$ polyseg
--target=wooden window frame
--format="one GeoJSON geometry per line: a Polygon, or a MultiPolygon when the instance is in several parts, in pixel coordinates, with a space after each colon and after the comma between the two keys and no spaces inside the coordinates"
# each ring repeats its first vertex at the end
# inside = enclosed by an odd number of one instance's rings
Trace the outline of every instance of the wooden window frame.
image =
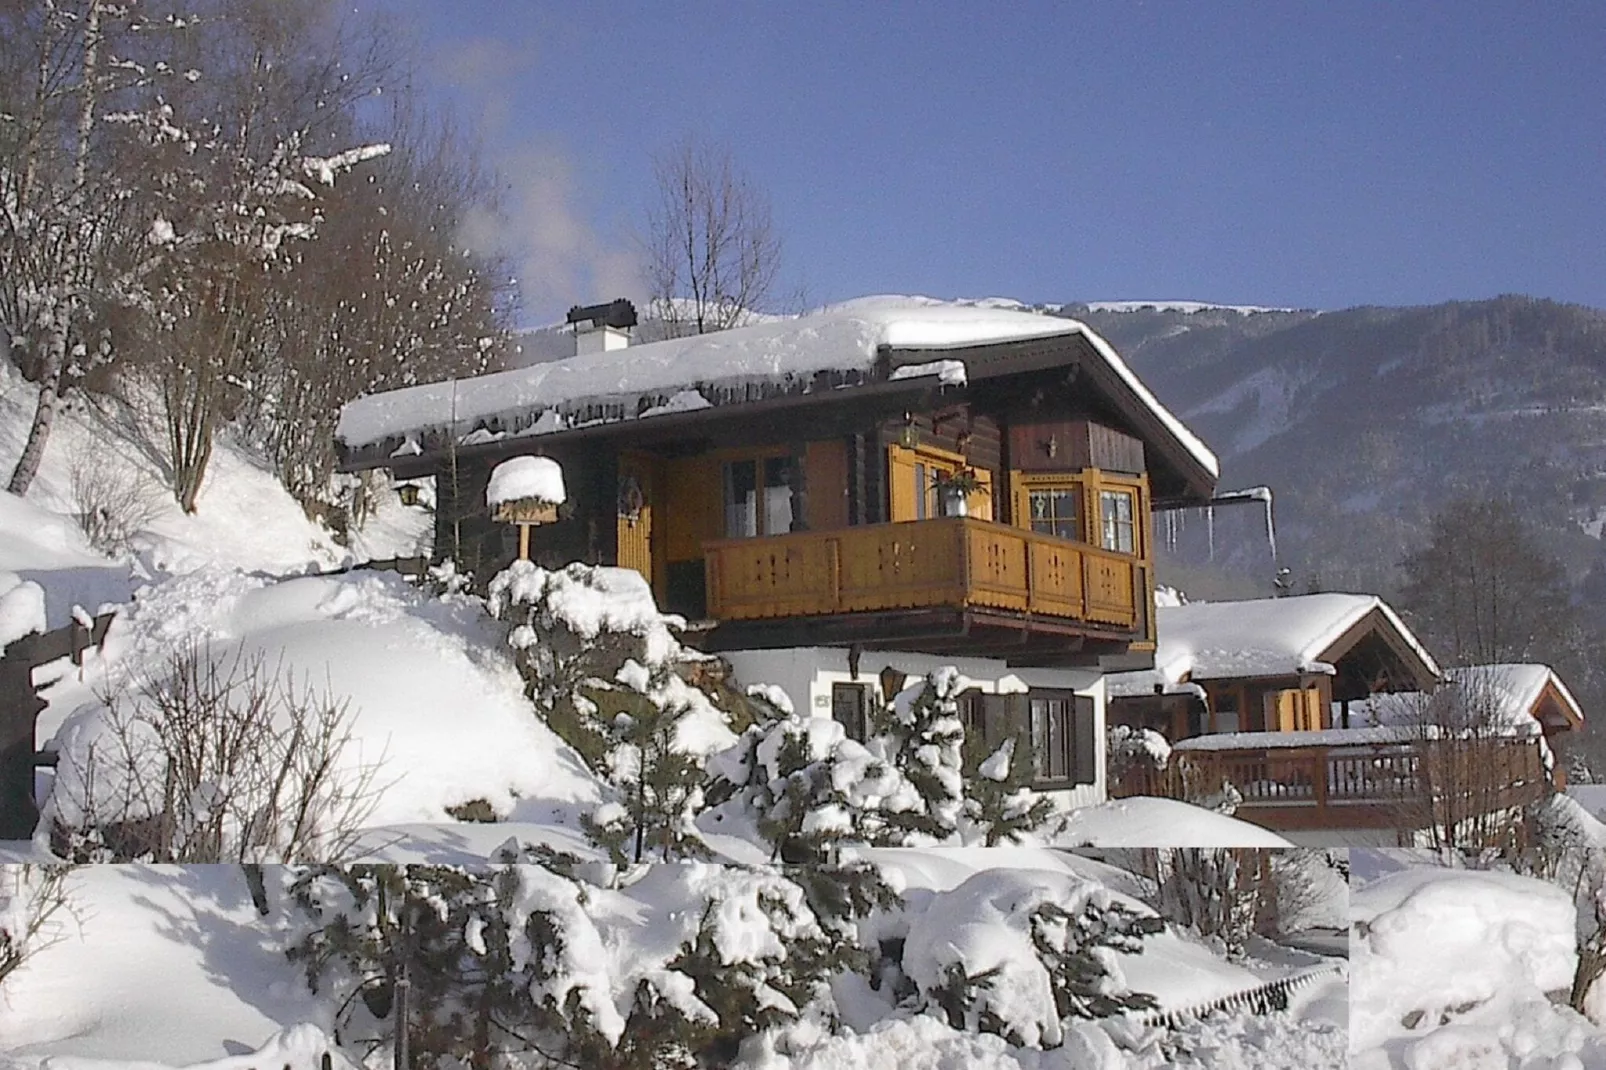
{"type": "Polygon", "coordinates": [[[833,720],[844,726],[847,737],[861,743],[865,743],[870,736],[872,699],[869,685],[849,682],[833,682],[831,686],[831,715],[833,720]],[[858,708],[854,711],[858,725],[847,722],[840,714],[838,696],[844,696],[854,691],[858,692],[858,708]],[[858,734],[854,734],[857,727],[858,734]]]}
{"type": "MultiPolygon", "coordinates": [[[[723,538],[762,538],[790,533],[791,527],[787,531],[773,532],[768,530],[766,510],[762,492],[767,485],[763,481],[764,469],[767,462],[783,458],[790,465],[798,464],[799,460],[790,449],[783,447],[773,447],[764,449],[720,450],[710,455],[719,465],[720,487],[720,530],[723,538]],[[731,467],[745,462],[753,463],[755,470],[755,485],[758,493],[755,505],[755,532],[751,535],[731,533],[729,521],[731,502],[731,467]]],[[[794,512],[793,523],[797,519],[794,512]]]]}
{"type": "Polygon", "coordinates": [[[1054,472],[1010,470],[1012,512],[1010,519],[1013,525],[1031,531],[1030,494],[1034,491],[1073,490],[1077,495],[1080,508],[1078,542],[1111,553],[1144,561],[1150,560],[1149,492],[1146,477],[1111,474],[1098,469],[1089,468],[1054,472]],[[1103,545],[1102,493],[1107,492],[1130,493],[1133,505],[1133,548],[1131,552],[1111,549],[1103,545]]]}
{"type": "Polygon", "coordinates": [[[1068,689],[1033,688],[1025,694],[1024,733],[1031,752],[1034,788],[1041,790],[1066,790],[1085,785],[1096,785],[1098,773],[1097,749],[1100,745],[1095,704],[1093,698],[1068,689]],[[1045,717],[1040,733],[1037,719],[1038,703],[1043,703],[1045,717]]]}
{"type": "Polygon", "coordinates": [[[938,447],[922,444],[911,447],[893,444],[886,447],[888,482],[888,519],[895,522],[942,519],[940,496],[935,484],[937,473],[955,474],[967,470],[972,471],[984,486],[967,497],[968,515],[983,520],[995,520],[997,513],[993,501],[993,472],[970,463],[964,455],[938,447]],[[920,493],[918,497],[910,493],[911,487],[899,485],[912,469],[920,493]]]}

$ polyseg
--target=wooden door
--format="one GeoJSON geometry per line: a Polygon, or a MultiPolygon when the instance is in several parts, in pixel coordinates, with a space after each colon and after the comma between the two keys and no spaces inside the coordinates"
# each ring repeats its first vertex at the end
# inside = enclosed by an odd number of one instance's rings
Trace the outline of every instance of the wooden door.
{"type": "Polygon", "coordinates": [[[622,453],[619,459],[616,564],[620,567],[634,569],[654,586],[653,519],[656,484],[653,459],[644,454],[622,453]]]}

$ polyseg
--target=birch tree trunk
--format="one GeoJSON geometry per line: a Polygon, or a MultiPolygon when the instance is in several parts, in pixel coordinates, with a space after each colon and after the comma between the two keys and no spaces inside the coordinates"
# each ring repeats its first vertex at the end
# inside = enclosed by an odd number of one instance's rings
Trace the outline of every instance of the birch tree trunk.
{"type": "Polygon", "coordinates": [[[35,413],[24,449],[11,475],[7,488],[10,493],[20,496],[25,495],[38,471],[56,411],[61,378],[65,362],[67,342],[67,323],[65,311],[57,311],[44,337],[45,349],[35,413]]]}
{"type": "MultiPolygon", "coordinates": [[[[49,310],[51,320],[44,334],[45,347],[39,380],[39,394],[26,445],[8,481],[8,492],[24,496],[38,472],[55,415],[67,352],[70,320],[76,299],[72,292],[87,252],[75,242],[69,242],[67,260],[55,268],[68,284],[55,294],[55,306],[49,310]]],[[[83,207],[89,154],[98,96],[102,0],[92,0],[85,19],[79,114],[77,118],[72,197],[68,201],[67,225],[76,225],[83,207]]]]}

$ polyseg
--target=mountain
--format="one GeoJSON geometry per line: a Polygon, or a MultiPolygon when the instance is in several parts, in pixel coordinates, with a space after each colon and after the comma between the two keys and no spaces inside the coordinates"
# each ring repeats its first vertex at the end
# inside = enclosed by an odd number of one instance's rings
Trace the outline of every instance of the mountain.
{"type": "MultiPolygon", "coordinates": [[[[1517,295],[1418,307],[1363,307],[1323,312],[1166,302],[1071,303],[1054,310],[1084,321],[1109,339],[1160,398],[1219,453],[1223,489],[1265,484],[1275,491],[1279,563],[1290,568],[1295,587],[1393,591],[1400,559],[1420,543],[1428,516],[1454,496],[1506,497],[1535,524],[1546,544],[1580,579],[1599,558],[1606,515],[1606,311],[1517,295]]],[[[1269,579],[1269,565],[1254,511],[1219,511],[1215,556],[1255,571],[1261,586],[1269,579]]],[[[1178,549],[1185,561],[1198,563],[1200,540],[1191,534],[1178,549]]],[[[1194,518],[1189,533],[1205,527],[1194,518]]]]}

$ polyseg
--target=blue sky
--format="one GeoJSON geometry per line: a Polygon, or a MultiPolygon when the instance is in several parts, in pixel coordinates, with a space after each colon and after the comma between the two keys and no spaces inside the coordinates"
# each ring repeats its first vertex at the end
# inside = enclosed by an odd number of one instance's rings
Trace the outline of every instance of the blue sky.
{"type": "Polygon", "coordinates": [[[570,305],[637,290],[631,236],[651,195],[651,154],[687,134],[723,143],[768,195],[786,245],[787,276],[814,304],[885,291],[1046,301],[1158,298],[1321,308],[1418,303],[1519,292],[1606,307],[1606,9],[1593,3],[927,3],[546,3],[529,0],[358,0],[411,21],[430,82],[478,132],[506,178],[504,239],[521,254],[526,322],[551,321],[570,305]]]}

